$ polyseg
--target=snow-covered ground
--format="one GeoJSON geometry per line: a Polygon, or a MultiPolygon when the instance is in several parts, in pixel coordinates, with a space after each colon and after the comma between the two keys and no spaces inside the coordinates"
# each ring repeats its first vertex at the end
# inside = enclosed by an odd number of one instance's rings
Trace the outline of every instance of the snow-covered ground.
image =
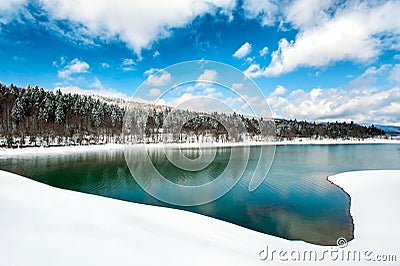
{"type": "MultiPolygon", "coordinates": [[[[230,142],[222,143],[200,143],[164,144],[159,143],[155,144],[146,144],[148,148],[169,147],[194,148],[201,146],[204,147],[222,147],[243,146],[250,145],[248,146],[267,145],[318,145],[351,144],[400,144],[400,139],[394,139],[372,138],[363,140],[353,139],[348,140],[338,139],[322,139],[318,140],[306,138],[295,138],[297,139],[272,142],[250,142],[228,143],[230,142]]],[[[28,155],[37,154],[64,154],[84,152],[94,151],[115,150],[122,150],[125,146],[122,144],[101,144],[99,145],[67,146],[49,147],[30,147],[10,149],[4,148],[0,148],[0,156],[28,155]]]]}
{"type": "Polygon", "coordinates": [[[54,188],[11,173],[0,171],[0,265],[231,265],[280,265],[286,259],[286,265],[380,265],[377,263],[365,261],[376,259],[378,255],[396,255],[397,262],[385,263],[391,265],[398,265],[400,258],[399,242],[400,234],[399,220],[400,188],[400,171],[364,171],[339,174],[329,178],[351,195],[351,212],[355,225],[355,238],[346,248],[317,246],[299,241],[290,241],[249,230],[232,224],[189,212],[126,202],[54,188]],[[342,254],[360,252],[360,261],[342,261],[342,254]],[[309,254],[315,254],[320,261],[308,260],[309,254]],[[300,261],[293,261],[300,254],[300,261]]]}
{"type": "Polygon", "coordinates": [[[117,150],[122,150],[124,146],[123,144],[103,144],[101,145],[93,145],[71,146],[67,146],[45,147],[30,147],[10,149],[6,148],[0,148],[0,156],[28,155],[39,154],[66,154],[86,152],[94,151],[117,150]]]}

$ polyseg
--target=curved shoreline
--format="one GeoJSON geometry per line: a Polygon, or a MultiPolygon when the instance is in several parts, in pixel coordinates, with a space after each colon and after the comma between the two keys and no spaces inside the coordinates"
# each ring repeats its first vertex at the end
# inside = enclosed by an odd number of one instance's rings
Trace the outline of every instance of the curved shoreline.
{"type": "Polygon", "coordinates": [[[351,227],[352,235],[351,239],[345,239],[349,241],[355,240],[354,239],[354,234],[355,228],[354,219],[351,213],[351,202],[352,200],[350,194],[344,189],[340,186],[333,182],[328,178],[331,176],[327,176],[326,179],[329,183],[338,188],[345,194],[348,199],[349,203],[347,208],[347,212],[350,218],[351,222],[351,227]]]}
{"type": "MultiPolygon", "coordinates": [[[[157,143],[157,144],[137,144],[138,147],[142,147],[146,145],[146,148],[197,148],[201,145],[202,148],[224,147],[257,146],[274,146],[297,145],[340,145],[363,144],[396,144],[400,145],[400,140],[388,139],[376,139],[354,140],[339,140],[329,139],[319,140],[299,139],[295,139],[290,141],[260,142],[234,143],[201,143],[163,144],[157,143]]],[[[37,154],[67,154],[98,151],[113,150],[123,150],[125,146],[124,144],[100,144],[96,145],[68,146],[35,147],[13,148],[0,148],[0,156],[30,155],[37,154]]]]}

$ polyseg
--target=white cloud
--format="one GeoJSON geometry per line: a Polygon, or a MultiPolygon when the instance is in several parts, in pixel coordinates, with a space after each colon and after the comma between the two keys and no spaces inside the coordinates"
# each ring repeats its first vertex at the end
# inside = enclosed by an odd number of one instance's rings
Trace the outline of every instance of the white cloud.
{"type": "Polygon", "coordinates": [[[246,63],[252,63],[254,61],[255,57],[254,56],[252,57],[247,57],[246,59],[246,63]]]}
{"type": "Polygon", "coordinates": [[[61,90],[62,93],[67,93],[84,95],[108,97],[115,98],[119,98],[128,101],[131,99],[127,95],[110,88],[108,89],[104,88],[99,80],[96,78],[95,82],[90,86],[95,89],[84,89],[79,87],[73,86],[58,86],[53,89],[53,91],[61,90]]]}
{"type": "Polygon", "coordinates": [[[157,72],[161,70],[162,69],[156,68],[151,68],[147,70],[144,72],[144,75],[148,76],[157,72]]]}
{"type": "Polygon", "coordinates": [[[156,88],[151,88],[153,89],[150,89],[148,96],[152,97],[156,97],[161,95],[161,90],[156,88]]]}
{"type": "Polygon", "coordinates": [[[105,69],[110,67],[111,66],[107,63],[103,62],[99,65],[101,65],[101,67],[105,69]]]}
{"type": "Polygon", "coordinates": [[[236,83],[232,84],[231,88],[236,91],[242,89],[244,85],[242,84],[244,83],[236,83]]]}
{"type": "Polygon", "coordinates": [[[131,71],[135,70],[134,65],[136,65],[136,64],[133,59],[129,58],[125,58],[125,60],[124,58],[121,65],[121,69],[124,71],[131,71]]]}
{"type": "Polygon", "coordinates": [[[264,26],[271,26],[275,24],[279,13],[279,1],[269,0],[245,0],[243,4],[243,6],[246,16],[250,18],[261,18],[261,24],[264,26]]]}
{"type": "Polygon", "coordinates": [[[199,90],[192,93],[186,92],[182,94],[178,97],[176,97],[165,102],[166,105],[171,106],[178,108],[193,110],[206,111],[206,112],[227,110],[226,106],[223,100],[219,98],[223,95],[212,88],[208,88],[200,92],[199,90]]]}
{"type": "Polygon", "coordinates": [[[237,50],[235,52],[233,55],[233,57],[235,57],[239,59],[243,58],[249,54],[251,53],[252,47],[250,43],[246,42],[237,50]]]}
{"type": "Polygon", "coordinates": [[[129,58],[125,58],[122,63],[122,65],[127,66],[135,65],[135,63],[133,59],[129,58]]]}
{"type": "Polygon", "coordinates": [[[326,22],[329,18],[329,8],[335,4],[334,0],[295,0],[290,3],[284,10],[286,16],[286,20],[292,23],[295,27],[300,28],[311,27],[316,26],[322,21],[326,22]]]}
{"type": "Polygon", "coordinates": [[[104,88],[102,84],[98,78],[96,76],[94,81],[90,86],[100,90],[104,90],[104,88]]]}
{"type": "Polygon", "coordinates": [[[227,98],[223,100],[224,104],[225,104],[231,108],[234,112],[240,113],[244,110],[242,109],[246,109],[247,105],[244,99],[240,97],[227,97],[227,98]]]}
{"type": "Polygon", "coordinates": [[[389,76],[389,79],[397,82],[400,84],[400,64],[396,64],[392,69],[389,76]]]}
{"type": "Polygon", "coordinates": [[[183,96],[179,104],[176,104],[177,108],[184,109],[193,110],[191,111],[212,112],[216,111],[218,112],[231,113],[235,110],[233,110],[222,100],[217,99],[213,97],[198,97],[190,95],[183,95],[183,96]]]}
{"type": "Polygon", "coordinates": [[[57,68],[63,67],[64,66],[66,62],[66,58],[62,56],[59,60],[54,60],[52,63],[53,66],[57,68]]]}
{"type": "Polygon", "coordinates": [[[287,91],[287,90],[284,86],[280,85],[279,84],[273,92],[272,92],[270,96],[277,96],[285,94],[287,91]]]}
{"type": "Polygon", "coordinates": [[[269,50],[270,49],[266,46],[264,47],[259,51],[259,55],[262,57],[263,57],[268,54],[269,50]]]}
{"type": "MultiPolygon", "coordinates": [[[[279,106],[272,107],[279,107],[281,116],[283,117],[321,121],[344,120],[353,120],[359,123],[370,123],[372,122],[391,123],[399,121],[398,113],[392,113],[392,116],[384,115],[379,115],[379,112],[399,101],[400,87],[396,87],[383,91],[370,90],[358,91],[351,91],[340,89],[314,89],[309,92],[298,90],[291,92],[287,99],[279,106]]],[[[273,105],[275,101],[268,102],[273,105]]]]}
{"type": "Polygon", "coordinates": [[[400,60],[400,54],[397,54],[393,56],[393,59],[400,60]]]}
{"type": "Polygon", "coordinates": [[[58,71],[58,77],[67,79],[71,78],[71,75],[83,73],[87,73],[90,67],[89,64],[76,58],[69,63],[61,70],[58,71]]]}
{"type": "Polygon", "coordinates": [[[186,102],[198,97],[190,93],[183,93],[182,95],[176,98],[169,102],[168,103],[167,101],[168,105],[176,107],[177,106],[181,105],[186,102]]]}
{"type": "Polygon", "coordinates": [[[207,69],[198,77],[197,81],[202,81],[215,82],[217,80],[217,76],[218,74],[215,70],[207,69]]]}
{"type": "Polygon", "coordinates": [[[235,0],[189,0],[185,1],[177,0],[171,0],[167,1],[159,0],[135,1],[114,1],[110,6],[110,1],[106,0],[41,0],[40,2],[43,8],[50,13],[53,18],[57,20],[68,20],[84,30],[87,35],[104,39],[109,39],[118,38],[125,42],[129,48],[133,50],[139,55],[144,48],[149,48],[154,41],[161,38],[165,38],[169,36],[172,28],[184,26],[198,16],[208,13],[213,14],[219,10],[223,13],[229,14],[236,4],[235,0]]]}
{"type": "Polygon", "coordinates": [[[162,97],[163,99],[162,104],[174,107],[181,106],[190,106],[187,108],[185,107],[184,109],[192,109],[201,106],[206,107],[205,102],[210,102],[206,99],[214,99],[214,106],[209,106],[203,111],[214,111],[220,107],[215,105],[215,101],[223,101],[223,98],[233,94],[230,90],[226,89],[221,90],[220,86],[215,86],[209,83],[199,82],[202,80],[207,80],[208,81],[216,79],[216,71],[208,69],[204,71],[203,75],[205,76],[204,79],[201,76],[197,83],[191,84],[186,84],[181,86],[177,86],[172,90],[167,91],[162,97]]]}
{"type": "Polygon", "coordinates": [[[299,28],[299,32],[292,42],[284,38],[280,40],[278,49],[272,52],[270,65],[263,68],[258,65],[251,65],[247,71],[251,77],[266,76],[276,76],[293,71],[299,67],[322,67],[338,61],[347,60],[361,62],[367,62],[376,58],[385,49],[393,49],[393,43],[400,43],[400,21],[397,16],[400,12],[400,2],[396,1],[376,2],[371,3],[361,2],[353,2],[339,6],[333,1],[324,1],[310,0],[312,9],[300,8],[297,1],[287,9],[285,21],[299,28]],[[384,39],[384,36],[392,36],[384,39]]]}
{"type": "Polygon", "coordinates": [[[392,67],[392,66],[388,64],[384,64],[379,67],[372,66],[368,68],[358,77],[357,77],[350,81],[349,85],[349,89],[361,89],[368,88],[372,87],[375,82],[376,82],[378,77],[388,73],[388,72],[392,67]]]}
{"type": "Polygon", "coordinates": [[[215,94],[216,90],[215,88],[209,87],[205,89],[204,90],[204,94],[209,95],[215,94]]]}
{"type": "Polygon", "coordinates": [[[6,23],[15,18],[15,13],[17,13],[19,8],[23,5],[26,4],[26,0],[3,0],[1,1],[0,2],[0,23],[6,23]]]}
{"type": "Polygon", "coordinates": [[[146,83],[153,86],[163,86],[167,84],[171,81],[171,74],[168,72],[164,70],[160,70],[159,72],[155,73],[155,69],[151,69],[147,71],[144,73],[149,75],[147,79],[146,83]]]}
{"type": "MultiPolygon", "coordinates": [[[[397,117],[400,112],[400,104],[396,102],[391,102],[390,105],[383,107],[380,111],[379,109],[379,114],[385,115],[388,116],[393,116],[397,117]]],[[[395,124],[400,125],[400,122],[399,124],[398,120],[392,120],[388,123],[391,124],[395,124]]]]}
{"type": "Polygon", "coordinates": [[[291,91],[287,97],[282,96],[285,90],[277,89],[267,97],[267,101],[273,111],[275,117],[280,117],[290,119],[305,119],[311,121],[354,121],[360,123],[399,124],[400,116],[400,87],[396,86],[389,88],[382,89],[371,86],[382,73],[389,75],[390,71],[397,68],[388,69],[387,65],[379,67],[373,67],[369,68],[361,75],[349,83],[349,87],[339,88],[314,88],[309,91],[300,89],[291,91]],[[364,80],[362,83],[355,80],[364,80]],[[360,87],[359,84],[365,84],[360,87]]]}
{"type": "Polygon", "coordinates": [[[153,57],[153,58],[157,57],[161,54],[160,53],[157,49],[155,52],[154,50],[153,57]]]}
{"type": "Polygon", "coordinates": [[[254,78],[262,76],[264,71],[261,68],[259,64],[252,64],[244,71],[245,75],[249,76],[254,78]]]}
{"type": "Polygon", "coordinates": [[[0,11],[4,11],[9,10],[13,8],[26,2],[25,0],[2,0],[0,3],[0,11]]]}

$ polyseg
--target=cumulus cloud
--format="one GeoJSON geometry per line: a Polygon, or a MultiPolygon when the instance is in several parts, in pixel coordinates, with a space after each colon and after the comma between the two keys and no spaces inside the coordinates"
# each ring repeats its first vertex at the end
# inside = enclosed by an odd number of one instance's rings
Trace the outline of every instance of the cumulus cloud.
{"type": "Polygon", "coordinates": [[[177,97],[168,98],[164,100],[164,103],[169,106],[177,107],[185,109],[193,110],[212,111],[216,111],[220,110],[221,106],[215,105],[216,101],[223,103],[221,99],[222,93],[214,88],[210,87],[203,88],[199,87],[195,87],[194,89],[189,89],[181,94],[177,97]],[[212,102],[209,106],[208,104],[212,102]],[[209,100],[213,99],[213,101],[209,100]]]}
{"type": "Polygon", "coordinates": [[[251,77],[268,76],[276,76],[293,71],[299,67],[320,67],[328,65],[334,62],[346,60],[361,62],[367,62],[374,59],[381,54],[384,49],[394,49],[393,44],[400,42],[400,21],[397,16],[400,12],[400,1],[391,1],[367,3],[363,1],[355,1],[338,7],[336,1],[328,1],[309,0],[311,8],[301,8],[300,1],[295,1],[285,9],[283,16],[286,22],[291,24],[298,28],[299,32],[294,40],[280,39],[278,49],[272,52],[270,64],[266,68],[259,65],[251,65],[246,71],[251,77]]]}
{"type": "Polygon", "coordinates": [[[269,48],[268,47],[264,47],[259,51],[259,55],[262,57],[263,57],[268,54],[269,50],[269,48]]]}
{"type": "Polygon", "coordinates": [[[236,83],[232,84],[231,88],[236,91],[242,89],[244,85],[242,84],[244,83],[236,83]]]}
{"type": "MultiPolygon", "coordinates": [[[[382,89],[372,86],[376,79],[382,72],[391,73],[387,66],[375,68],[369,68],[359,77],[350,82],[348,86],[341,88],[314,88],[309,91],[300,89],[291,91],[286,98],[282,95],[287,91],[279,87],[267,97],[267,101],[273,111],[275,117],[281,117],[291,119],[304,119],[314,121],[333,121],[337,120],[342,121],[353,121],[361,123],[399,124],[400,114],[400,86],[395,86],[388,88],[382,89]],[[365,79],[369,75],[367,80],[361,83],[353,81],[365,79]]],[[[392,70],[397,68],[393,66],[392,70]]]]}
{"type": "Polygon", "coordinates": [[[233,57],[240,59],[245,57],[246,56],[251,53],[252,47],[250,43],[246,42],[237,50],[235,52],[233,55],[233,57]]]}
{"type": "MultiPolygon", "coordinates": [[[[180,107],[188,105],[190,106],[183,108],[193,110],[201,106],[206,107],[206,103],[210,103],[209,99],[217,99],[222,98],[223,94],[220,88],[218,90],[212,83],[217,80],[218,72],[212,69],[205,69],[199,76],[195,82],[182,85],[176,87],[172,90],[163,95],[163,101],[159,104],[166,105],[175,107],[180,106],[180,107]]],[[[158,70],[154,69],[150,69],[144,73],[146,73],[149,75],[153,75],[158,70]]],[[[204,111],[216,110],[216,106],[208,106],[204,111]]],[[[149,96],[159,96],[157,95],[150,95],[150,94],[154,94],[159,91],[154,91],[150,90],[150,91],[149,96]]]]}
{"type": "Polygon", "coordinates": [[[197,81],[202,81],[215,82],[217,80],[217,76],[218,74],[215,70],[207,69],[198,77],[197,81]]]}
{"type": "Polygon", "coordinates": [[[124,71],[131,71],[135,70],[134,65],[136,64],[133,59],[129,58],[125,58],[125,60],[124,58],[121,64],[121,69],[124,71]]]}
{"type": "Polygon", "coordinates": [[[148,76],[146,83],[153,86],[163,86],[167,84],[171,81],[171,74],[168,72],[164,70],[161,70],[157,72],[155,69],[151,69],[145,72],[148,76]]]}
{"type": "Polygon", "coordinates": [[[153,89],[150,89],[148,96],[152,97],[156,97],[161,95],[161,90],[156,88],[151,88],[153,89]]]}
{"type": "Polygon", "coordinates": [[[274,25],[277,21],[277,17],[279,13],[279,9],[280,1],[268,0],[245,0],[243,3],[243,8],[247,17],[254,19],[256,18],[260,18],[261,20],[261,24],[264,26],[270,26],[274,25]]]}
{"type": "Polygon", "coordinates": [[[56,20],[66,20],[71,22],[82,28],[87,35],[96,38],[107,39],[118,38],[125,42],[129,48],[133,50],[139,55],[144,48],[149,48],[154,41],[161,38],[165,38],[169,36],[172,28],[184,26],[198,16],[208,13],[214,14],[219,10],[224,13],[228,14],[235,6],[235,0],[189,0],[185,1],[177,0],[171,0],[167,1],[159,0],[137,1],[114,1],[111,6],[109,0],[41,0],[39,4],[56,20]]]}
{"type": "Polygon", "coordinates": [[[326,22],[329,18],[329,8],[335,5],[335,0],[295,0],[290,3],[284,10],[286,20],[292,24],[297,28],[306,28],[316,26],[322,22],[320,21],[326,22]]]}
{"type": "Polygon", "coordinates": [[[58,71],[58,77],[67,79],[71,78],[71,75],[83,73],[87,73],[90,67],[89,64],[76,58],[75,58],[62,69],[58,71]]]}
{"type": "Polygon", "coordinates": [[[249,76],[253,78],[257,78],[258,77],[263,76],[264,72],[264,71],[260,66],[259,64],[252,64],[243,72],[248,76],[249,76]]]}
{"type": "Polygon", "coordinates": [[[275,90],[272,92],[270,96],[277,96],[285,94],[287,91],[287,90],[284,86],[280,85],[278,86],[277,86],[275,90]]]}
{"type": "Polygon", "coordinates": [[[399,112],[395,113],[393,110],[397,110],[395,105],[399,100],[400,90],[399,86],[383,91],[370,90],[366,91],[349,91],[341,89],[313,89],[309,92],[298,90],[292,91],[286,100],[279,96],[277,100],[273,98],[268,101],[274,110],[278,110],[281,117],[292,118],[320,121],[345,120],[349,121],[353,120],[360,123],[370,123],[377,122],[389,124],[392,123],[398,123],[398,116],[399,112]],[[391,111],[383,115],[388,106],[393,106],[391,111]]]}
{"type": "Polygon", "coordinates": [[[161,70],[162,69],[156,68],[151,68],[147,70],[144,72],[144,75],[149,76],[161,70]]]}

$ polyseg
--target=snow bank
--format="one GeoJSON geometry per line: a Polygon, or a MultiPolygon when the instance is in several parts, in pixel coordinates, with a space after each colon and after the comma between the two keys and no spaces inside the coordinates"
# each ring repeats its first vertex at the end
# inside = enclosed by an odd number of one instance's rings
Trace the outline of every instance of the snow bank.
{"type": "Polygon", "coordinates": [[[46,147],[28,147],[11,149],[5,148],[0,148],[0,156],[9,156],[22,155],[45,154],[68,154],[86,152],[94,151],[117,150],[123,150],[123,144],[101,144],[99,145],[92,145],[72,146],[68,146],[46,147]]]}
{"type": "MultiPolygon", "coordinates": [[[[152,148],[170,147],[174,148],[178,147],[183,148],[197,148],[201,145],[203,147],[226,147],[245,146],[274,145],[324,145],[347,144],[400,144],[400,139],[390,139],[374,138],[362,140],[352,139],[347,140],[337,139],[320,139],[318,140],[306,138],[294,138],[296,139],[271,142],[250,142],[228,143],[230,142],[222,143],[192,143],[170,144],[154,143],[156,144],[146,144],[147,147],[152,148]]],[[[12,149],[0,148],[0,156],[30,155],[35,154],[65,154],[96,151],[115,150],[123,150],[124,146],[123,144],[101,144],[99,145],[71,146],[45,147],[29,147],[12,149]]]]}
{"type": "MultiPolygon", "coordinates": [[[[400,201],[400,171],[367,171],[344,173],[329,178],[333,181],[343,187],[352,197],[351,211],[355,222],[355,240],[351,241],[347,248],[317,246],[299,241],[290,241],[249,230],[223,221],[184,211],[132,203],[54,188],[8,172],[0,171],[0,260],[2,265],[200,265],[280,265],[285,256],[281,251],[286,251],[286,257],[291,265],[337,265],[339,262],[325,257],[324,261],[311,262],[307,260],[294,263],[288,253],[315,251],[321,254],[326,251],[339,250],[368,249],[377,254],[394,254],[399,251],[397,242],[400,234],[397,224],[399,219],[398,205],[400,201]],[[273,259],[270,253],[275,250],[273,259]]],[[[365,259],[358,262],[339,261],[341,265],[365,265],[365,259]]],[[[400,261],[400,253],[396,259],[400,261]]]]}
{"type": "Polygon", "coordinates": [[[380,250],[389,250],[398,252],[398,262],[400,262],[400,228],[399,224],[400,218],[400,170],[372,170],[368,171],[359,171],[342,173],[329,177],[329,180],[341,187],[351,196],[351,213],[353,217],[355,226],[355,241],[350,242],[349,246],[355,245],[358,247],[380,250]]]}

